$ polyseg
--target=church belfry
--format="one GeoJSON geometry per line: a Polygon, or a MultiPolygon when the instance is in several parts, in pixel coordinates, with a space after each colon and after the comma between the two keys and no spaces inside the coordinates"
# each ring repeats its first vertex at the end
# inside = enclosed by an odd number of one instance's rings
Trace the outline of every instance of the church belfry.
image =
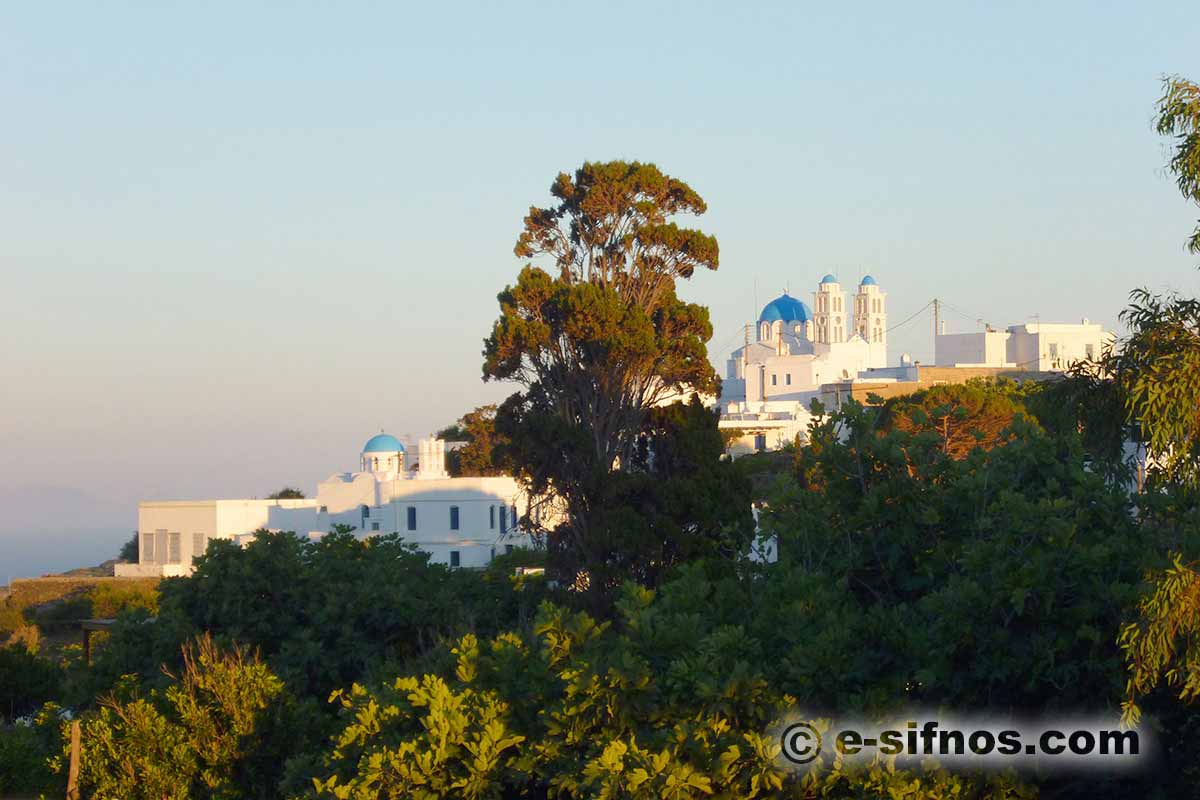
{"type": "Polygon", "coordinates": [[[832,344],[846,341],[848,314],[844,302],[844,295],[836,278],[830,273],[822,278],[814,295],[814,340],[819,343],[832,344]]]}
{"type": "Polygon", "coordinates": [[[855,332],[871,345],[871,367],[886,367],[887,335],[886,294],[881,291],[875,279],[868,274],[861,280],[854,298],[854,320],[855,332]]]}

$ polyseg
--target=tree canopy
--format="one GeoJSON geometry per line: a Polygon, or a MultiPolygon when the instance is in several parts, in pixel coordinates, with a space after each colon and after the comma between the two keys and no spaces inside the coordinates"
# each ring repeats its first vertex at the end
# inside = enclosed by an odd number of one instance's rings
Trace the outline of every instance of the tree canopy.
{"type": "Polygon", "coordinates": [[[465,414],[454,424],[440,431],[438,437],[451,443],[462,443],[457,447],[453,447],[447,452],[446,461],[447,470],[453,476],[491,476],[507,474],[503,463],[498,458],[499,452],[506,443],[506,439],[496,431],[495,420],[498,406],[491,404],[479,407],[465,414]]]}
{"type": "MultiPolygon", "coordinates": [[[[1163,92],[1158,104],[1156,128],[1160,135],[1173,137],[1174,147],[1168,166],[1175,177],[1180,192],[1195,204],[1200,205],[1200,85],[1178,76],[1163,79],[1163,92]]],[[[1199,223],[1188,241],[1188,249],[1193,253],[1200,254],[1200,225],[1199,223]]]]}
{"type": "MultiPolygon", "coordinates": [[[[715,393],[719,384],[704,347],[712,332],[706,308],[679,300],[675,281],[718,266],[718,246],[712,236],[676,225],[673,216],[704,213],[707,205],[695,190],[651,164],[615,162],[585,164],[572,175],[560,174],[550,188],[555,205],[530,209],[514,250],[518,257],[547,259],[552,265],[553,274],[531,263],[522,269],[516,282],[499,294],[500,316],[484,345],[484,379],[514,381],[524,388],[499,406],[495,428],[507,442],[499,452],[535,497],[554,496],[563,506],[565,520],[547,533],[552,551],[572,554],[551,564],[597,571],[592,591],[612,589],[599,575],[607,571],[614,510],[630,508],[608,502],[630,486],[615,474],[637,470],[637,448],[652,408],[694,392],[715,393]]],[[[640,526],[650,536],[662,535],[659,528],[640,526]]],[[[559,578],[573,583],[576,575],[559,573],[559,578]]]]}
{"type": "Polygon", "coordinates": [[[1023,407],[1014,397],[1012,392],[996,391],[987,382],[978,381],[966,384],[948,384],[919,391],[910,395],[893,398],[884,404],[880,422],[884,430],[893,429],[914,433],[928,431],[936,433],[940,440],[943,453],[954,458],[962,458],[978,447],[989,449],[999,444],[1016,415],[1023,413],[1023,407]]]}

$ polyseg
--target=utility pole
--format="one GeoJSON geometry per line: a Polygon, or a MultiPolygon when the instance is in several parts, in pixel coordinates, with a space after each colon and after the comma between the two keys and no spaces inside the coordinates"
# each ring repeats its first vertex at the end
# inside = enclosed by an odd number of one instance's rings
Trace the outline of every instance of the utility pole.
{"type": "Polygon", "coordinates": [[[936,338],[940,333],[940,303],[939,299],[935,297],[932,302],[933,303],[934,339],[935,347],[936,349],[936,338]]]}

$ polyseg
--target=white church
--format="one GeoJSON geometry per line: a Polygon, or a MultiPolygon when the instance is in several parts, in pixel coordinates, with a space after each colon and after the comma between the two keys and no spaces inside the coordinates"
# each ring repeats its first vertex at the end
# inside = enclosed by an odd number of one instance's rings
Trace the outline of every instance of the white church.
{"type": "Polygon", "coordinates": [[[410,463],[405,445],[392,435],[381,433],[367,440],[360,454],[358,472],[335,473],[319,484],[315,498],[145,501],[138,506],[139,563],[116,565],[116,574],[123,577],[188,575],[211,539],[225,539],[245,543],[259,530],[286,531],[316,539],[339,525],[349,525],[361,537],[398,531],[404,540],[429,553],[432,561],[456,567],[485,567],[495,555],[533,545],[530,537],[517,526],[521,513],[541,514],[538,508],[531,509],[516,481],[509,477],[451,477],[445,470],[445,443],[438,439],[421,440],[416,463],[410,463]]]}
{"type": "Polygon", "coordinates": [[[946,334],[943,324],[934,337],[935,365],[924,367],[905,355],[889,366],[887,346],[887,295],[871,275],[863,276],[849,298],[834,275],[826,273],[813,293],[811,306],[785,292],[764,306],[754,327],[755,340],[733,351],[728,359],[719,402],[721,429],[735,435],[728,447],[732,455],[776,449],[804,436],[812,419],[810,409],[813,399],[832,407],[861,387],[913,392],[922,387],[988,375],[1032,375],[1063,372],[1081,360],[1093,359],[1115,343],[1115,335],[1087,319],[1077,323],[1027,323],[999,331],[988,327],[978,332],[946,334]]]}
{"type": "Polygon", "coordinates": [[[735,350],[728,360],[720,401],[722,429],[753,429],[742,449],[774,449],[805,430],[811,417],[808,410],[811,400],[819,396],[821,385],[854,379],[867,370],[887,367],[887,296],[872,276],[863,276],[849,302],[835,275],[825,274],[812,294],[812,307],[786,292],[763,307],[755,327],[755,340],[735,350]]]}

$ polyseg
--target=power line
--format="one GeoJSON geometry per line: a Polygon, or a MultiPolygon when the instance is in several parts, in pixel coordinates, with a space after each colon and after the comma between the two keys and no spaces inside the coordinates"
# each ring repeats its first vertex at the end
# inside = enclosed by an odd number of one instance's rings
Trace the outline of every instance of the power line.
{"type": "Polygon", "coordinates": [[[958,314],[969,321],[984,324],[984,319],[982,315],[974,315],[950,304],[943,300],[940,300],[941,304],[950,310],[958,314]]]}
{"type": "Polygon", "coordinates": [[[934,301],[932,300],[925,304],[922,308],[903,321],[886,329],[885,333],[889,333],[907,324],[915,319],[932,305],[934,301]]]}

